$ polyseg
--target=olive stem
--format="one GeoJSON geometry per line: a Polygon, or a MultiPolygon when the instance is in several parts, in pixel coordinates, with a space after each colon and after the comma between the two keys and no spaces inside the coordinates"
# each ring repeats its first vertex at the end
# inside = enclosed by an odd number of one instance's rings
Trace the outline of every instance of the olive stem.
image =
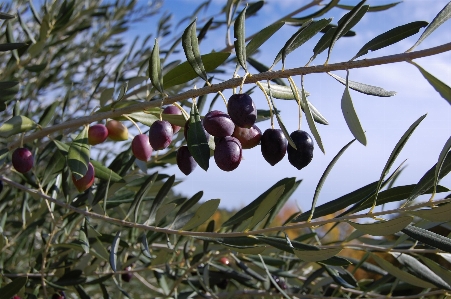
{"type": "MultiPolygon", "coordinates": [[[[143,134],[136,122],[130,117],[128,116],[130,115],[126,115],[124,114],[123,116],[133,123],[138,130],[139,132],[139,134],[143,134]]],[[[160,121],[161,119],[161,114],[160,116],[160,121]]]]}
{"type": "Polygon", "coordinates": [[[256,82],[257,85],[261,90],[265,96],[266,99],[269,107],[270,115],[271,124],[271,128],[274,129],[274,124],[273,117],[272,106],[270,102],[270,100],[264,88],[260,82],[256,82]]]}

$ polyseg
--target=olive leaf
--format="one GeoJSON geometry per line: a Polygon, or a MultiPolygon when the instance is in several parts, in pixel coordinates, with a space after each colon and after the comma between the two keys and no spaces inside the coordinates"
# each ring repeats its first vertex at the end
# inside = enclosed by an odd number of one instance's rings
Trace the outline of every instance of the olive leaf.
{"type": "Polygon", "coordinates": [[[194,20],[185,30],[182,36],[182,45],[187,59],[192,68],[199,77],[206,81],[208,80],[207,76],[202,60],[200,53],[197,36],[196,27],[196,20],[194,20]]]}
{"type": "Polygon", "coordinates": [[[246,56],[245,33],[245,20],[247,5],[240,13],[235,21],[234,28],[234,36],[236,40],[234,42],[235,50],[237,57],[238,62],[247,73],[246,56]]]}
{"type": "Polygon", "coordinates": [[[85,176],[85,175],[88,170],[88,164],[90,161],[90,146],[88,142],[88,126],[84,126],[82,130],[76,138],[74,139],[69,148],[67,157],[68,161],[68,166],[76,180],[78,180],[85,176]]]}

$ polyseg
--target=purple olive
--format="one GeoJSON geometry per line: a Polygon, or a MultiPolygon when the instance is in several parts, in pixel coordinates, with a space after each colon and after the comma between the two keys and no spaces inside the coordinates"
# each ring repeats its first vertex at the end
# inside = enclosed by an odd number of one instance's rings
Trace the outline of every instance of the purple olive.
{"type": "Polygon", "coordinates": [[[203,125],[206,131],[210,134],[216,137],[222,137],[231,136],[234,131],[235,127],[234,123],[231,119],[229,115],[221,111],[214,110],[209,112],[205,115],[203,121],[203,125]]]}
{"type": "Polygon", "coordinates": [[[231,171],[237,168],[241,162],[242,156],[242,148],[239,140],[235,138],[230,136],[222,137],[217,144],[214,153],[214,158],[217,165],[221,170],[227,171],[231,171]]]}
{"type": "Polygon", "coordinates": [[[259,144],[262,136],[261,130],[255,125],[254,125],[250,128],[244,128],[236,126],[232,136],[236,138],[240,141],[241,144],[243,149],[249,149],[254,147],[259,144]]]}
{"type": "Polygon", "coordinates": [[[192,156],[187,146],[182,146],[178,149],[176,157],[177,164],[179,168],[185,175],[189,175],[196,167],[197,163],[192,156]]]}
{"type": "Polygon", "coordinates": [[[283,133],[280,129],[267,129],[263,134],[261,140],[261,148],[262,154],[264,158],[267,162],[273,166],[283,159],[285,155],[287,150],[287,146],[288,142],[283,133]]]}
{"type": "Polygon", "coordinates": [[[149,132],[149,138],[151,147],[156,150],[160,150],[164,149],[168,147],[172,140],[173,132],[172,125],[168,121],[160,120],[156,120],[151,126],[149,132]]]}
{"type": "MultiPolygon", "coordinates": [[[[164,114],[181,115],[182,113],[180,109],[173,105],[172,105],[165,107],[163,111],[163,115],[164,114]]],[[[181,128],[182,127],[172,124],[171,125],[173,129],[173,134],[177,133],[181,128]]]]}
{"type": "Polygon", "coordinates": [[[30,171],[33,166],[34,162],[34,159],[32,154],[31,151],[26,148],[18,148],[13,152],[12,157],[12,163],[14,167],[18,172],[23,173],[30,171]]]}
{"type": "Polygon", "coordinates": [[[245,94],[235,94],[230,97],[227,105],[228,113],[232,120],[237,126],[245,128],[250,128],[255,123],[257,116],[257,110],[253,101],[249,95],[245,94]]]}
{"type": "Polygon", "coordinates": [[[132,151],[135,157],[139,160],[147,162],[151,156],[152,154],[152,148],[149,142],[149,137],[145,134],[140,134],[135,136],[133,140],[131,145],[132,151]]]}
{"type": "Polygon", "coordinates": [[[295,149],[289,144],[287,149],[288,155],[288,159],[291,164],[299,170],[308,165],[311,161],[313,157],[314,144],[312,139],[310,135],[306,132],[301,130],[296,130],[290,134],[290,136],[296,146],[297,149],[295,149]]]}

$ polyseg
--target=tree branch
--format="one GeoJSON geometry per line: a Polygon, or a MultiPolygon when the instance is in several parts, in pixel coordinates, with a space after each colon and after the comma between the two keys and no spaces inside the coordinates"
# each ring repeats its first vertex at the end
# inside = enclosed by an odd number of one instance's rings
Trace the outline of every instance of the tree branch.
{"type": "Polygon", "coordinates": [[[443,203],[451,202],[451,199],[445,199],[432,202],[427,201],[418,205],[378,212],[370,214],[364,214],[350,215],[331,219],[297,223],[292,225],[284,226],[279,226],[243,232],[215,233],[217,232],[202,232],[177,230],[145,225],[109,217],[77,208],[71,205],[29,188],[13,181],[6,177],[0,176],[0,180],[9,185],[22,190],[31,194],[48,200],[64,208],[85,216],[104,221],[120,226],[136,228],[148,231],[161,232],[166,234],[186,236],[197,237],[208,237],[212,238],[227,237],[236,237],[249,236],[274,232],[279,232],[303,228],[320,226],[331,223],[345,222],[349,220],[367,218],[373,218],[379,216],[394,214],[400,214],[404,212],[412,211],[422,207],[429,207],[443,203]]]}

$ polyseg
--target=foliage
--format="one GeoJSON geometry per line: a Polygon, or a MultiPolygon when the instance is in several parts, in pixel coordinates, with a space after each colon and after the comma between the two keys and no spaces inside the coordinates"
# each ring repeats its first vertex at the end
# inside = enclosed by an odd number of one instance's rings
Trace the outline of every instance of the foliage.
{"type": "Polygon", "coordinates": [[[150,0],[145,6],[136,1],[47,1],[37,8],[34,1],[17,0],[0,5],[0,112],[4,120],[0,128],[0,297],[49,298],[58,292],[64,292],[67,298],[207,298],[272,296],[290,298],[389,296],[433,297],[446,294],[451,288],[451,241],[448,237],[451,207],[450,198],[433,201],[435,194],[450,191],[437,183],[451,171],[450,140],[445,144],[436,164],[417,182],[401,186],[394,186],[403,164],[392,170],[397,157],[425,116],[421,117],[409,127],[394,148],[378,180],[320,206],[316,202],[327,176],[342,154],[356,141],[366,145],[366,137],[353,104],[349,89],[372,96],[392,97],[395,92],[342,78],[330,72],[377,65],[406,61],[415,65],[446,101],[451,102],[450,87],[411,60],[451,50],[449,43],[438,47],[391,56],[360,60],[355,59],[368,53],[391,45],[424,30],[415,47],[451,16],[450,3],[429,23],[416,21],[388,30],[364,44],[351,61],[310,67],[310,63],[323,51],[328,50],[328,58],[340,37],[356,35],[351,29],[371,10],[381,14],[398,3],[372,7],[362,1],[351,7],[339,4],[337,0],[310,2],[317,11],[307,16],[301,9],[250,36],[246,32],[246,20],[256,16],[264,1],[248,3],[228,0],[222,11],[210,19],[195,20],[209,1],[198,6],[196,13],[177,24],[190,23],[179,35],[173,29],[170,16],[166,14],[159,20],[156,36],[147,35],[139,44],[137,38],[129,45],[123,41],[131,25],[158,13],[162,3],[150,0]],[[302,181],[292,177],[280,179],[248,205],[231,216],[218,209],[220,199],[202,200],[202,191],[187,199],[172,190],[182,180],[164,172],[166,167],[177,164],[176,150],[186,145],[201,171],[208,170],[216,141],[204,133],[202,119],[225,89],[242,90],[245,84],[256,84],[266,96],[269,109],[258,109],[257,122],[275,117],[288,143],[295,148],[274,99],[295,100],[318,146],[325,152],[316,123],[328,125],[327,121],[310,102],[302,78],[317,72],[328,73],[345,86],[341,106],[345,120],[355,138],[340,150],[325,171],[316,188],[311,210],[288,215],[284,206],[302,181]],[[183,128],[174,137],[169,147],[146,162],[135,160],[129,141],[122,141],[120,149],[111,139],[92,148],[88,142],[88,125],[113,119],[142,128],[150,127],[159,119],[183,128]],[[270,68],[252,56],[271,36],[292,25],[301,27],[282,47],[270,68]],[[315,36],[320,36],[308,66],[296,69],[284,69],[289,54],[315,36]],[[20,173],[11,166],[11,155],[17,147],[28,147],[35,156],[32,171],[20,173]],[[226,33],[227,38],[225,49],[210,53],[200,53],[199,44],[206,34],[226,33]],[[96,182],[81,194],[72,182],[85,177],[90,163],[94,166],[96,182]],[[326,15],[334,8],[350,10],[334,26],[326,15]],[[174,104],[182,111],[180,115],[162,114],[162,105],[174,104]],[[373,213],[373,208],[394,202],[402,204],[400,208],[373,213]],[[431,194],[430,201],[412,205],[413,200],[423,194],[431,194]],[[220,83],[213,74],[227,74],[232,78],[220,83]],[[186,61],[172,60],[178,51],[185,54],[186,61]],[[302,76],[301,87],[294,83],[293,76],[302,76]],[[282,61],[282,71],[272,71],[278,61],[282,61]],[[229,41],[232,26],[235,42],[229,41]],[[242,78],[238,74],[241,67],[245,72],[242,78]],[[250,66],[258,71],[251,75],[250,66]]]}

